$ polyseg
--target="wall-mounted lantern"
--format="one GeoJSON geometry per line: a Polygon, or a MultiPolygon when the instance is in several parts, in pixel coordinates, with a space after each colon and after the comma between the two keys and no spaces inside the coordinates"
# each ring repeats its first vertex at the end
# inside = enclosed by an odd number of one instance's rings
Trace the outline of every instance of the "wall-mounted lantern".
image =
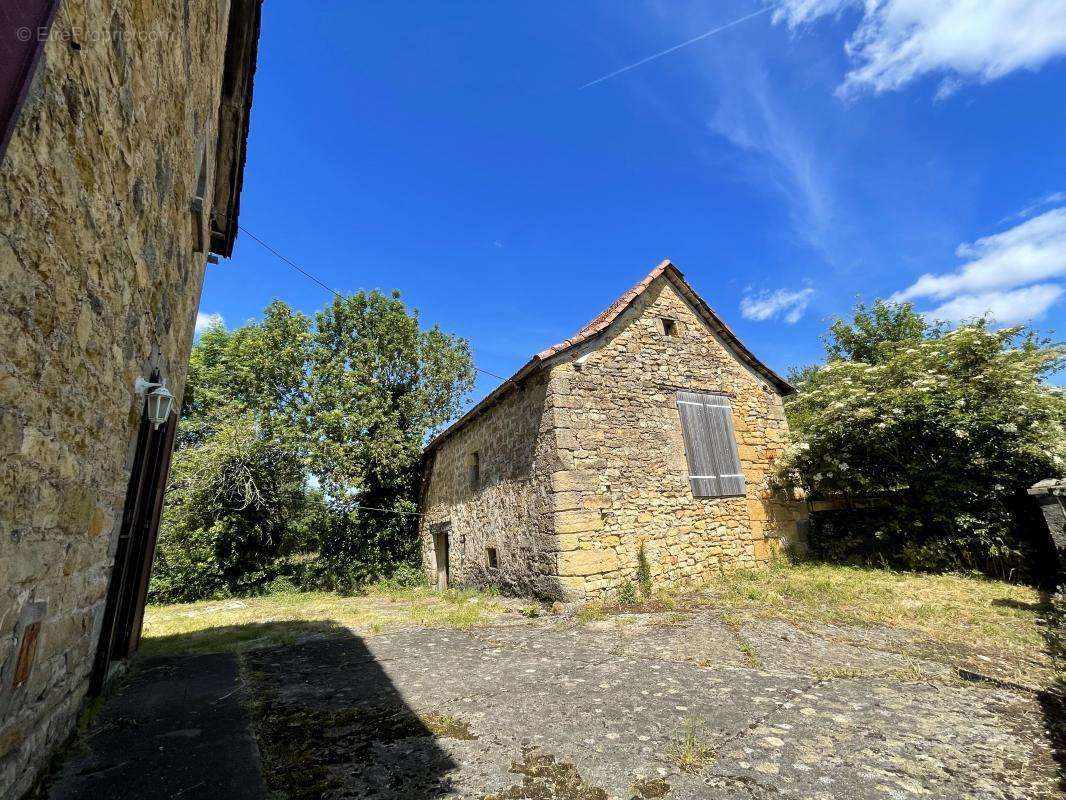
{"type": "Polygon", "coordinates": [[[159,383],[148,381],[139,376],[135,382],[135,393],[140,396],[145,394],[147,401],[147,411],[149,420],[153,425],[153,430],[168,421],[173,401],[173,396],[163,383],[159,383]]]}

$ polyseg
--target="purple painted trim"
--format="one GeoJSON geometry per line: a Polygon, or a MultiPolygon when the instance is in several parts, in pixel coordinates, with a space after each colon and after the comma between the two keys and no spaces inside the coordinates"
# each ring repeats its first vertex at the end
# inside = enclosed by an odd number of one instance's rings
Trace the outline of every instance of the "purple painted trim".
{"type": "Polygon", "coordinates": [[[2,160],[16,125],[61,0],[3,0],[0,10],[0,162],[2,160]]]}

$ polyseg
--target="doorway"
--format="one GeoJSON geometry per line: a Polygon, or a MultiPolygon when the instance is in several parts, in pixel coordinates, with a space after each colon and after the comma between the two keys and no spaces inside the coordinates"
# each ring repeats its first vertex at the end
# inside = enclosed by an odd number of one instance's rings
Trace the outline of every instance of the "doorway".
{"type": "Polygon", "coordinates": [[[434,535],[434,549],[436,562],[437,580],[436,586],[438,590],[445,590],[450,586],[449,565],[449,552],[450,524],[446,523],[435,526],[434,535]]]}
{"type": "Polygon", "coordinates": [[[149,580],[162,509],[164,493],[177,424],[177,413],[172,412],[167,422],[155,428],[149,420],[146,409],[142,415],[115,557],[107,594],[102,625],[90,682],[90,694],[99,694],[106,684],[112,663],[126,658],[136,650],[139,644],[149,580]]]}

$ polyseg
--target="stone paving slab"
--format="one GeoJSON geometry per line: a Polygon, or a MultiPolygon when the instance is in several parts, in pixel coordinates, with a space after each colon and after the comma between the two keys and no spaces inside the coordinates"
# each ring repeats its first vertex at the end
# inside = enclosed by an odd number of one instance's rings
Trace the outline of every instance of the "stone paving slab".
{"type": "Polygon", "coordinates": [[[253,650],[237,655],[193,656],[150,660],[101,714],[84,752],[67,761],[50,795],[57,800],[93,797],[265,797],[255,759],[260,752],[265,780],[277,800],[447,798],[451,800],[726,800],[899,800],[903,798],[1046,800],[1063,797],[1063,784],[1046,735],[1048,709],[1035,694],[999,684],[961,682],[945,665],[913,656],[895,631],[727,618],[702,609],[682,614],[622,615],[594,622],[551,616],[461,631],[412,628],[368,636],[318,623],[294,630],[295,644],[253,650]]]}
{"type": "MultiPolygon", "coordinates": [[[[585,623],[553,617],[468,631],[410,630],[374,636],[309,636],[293,646],[246,654],[246,663],[260,674],[276,720],[311,709],[357,709],[343,717],[349,751],[355,741],[359,758],[329,755],[326,797],[399,798],[405,797],[600,800],[665,796],[669,798],[969,798],[1045,800],[1063,797],[1059,774],[1044,731],[1047,722],[1035,695],[989,684],[958,682],[945,666],[897,653],[894,635],[762,621],[727,625],[708,611],[679,616],[585,623]],[[685,772],[676,765],[676,751],[690,729],[708,752],[701,769],[685,772]],[[382,717],[426,719],[426,730],[405,735],[374,736],[382,717]],[[433,734],[431,719],[460,720],[467,735],[433,734]],[[753,667],[741,644],[756,654],[761,665],[753,667]]],[[[272,749],[269,734],[263,748],[269,761],[272,749]]]]}

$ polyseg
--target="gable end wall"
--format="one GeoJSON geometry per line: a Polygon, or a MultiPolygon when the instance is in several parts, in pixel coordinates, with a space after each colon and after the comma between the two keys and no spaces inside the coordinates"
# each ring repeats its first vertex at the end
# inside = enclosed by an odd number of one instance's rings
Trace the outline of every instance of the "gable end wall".
{"type": "Polygon", "coordinates": [[[551,367],[549,383],[554,389],[557,455],[561,468],[551,475],[559,580],[576,599],[612,592],[636,575],[639,548],[643,543],[656,586],[677,585],[706,579],[727,566],[763,563],[783,538],[794,538],[801,508],[778,500],[771,493],[772,464],[789,440],[781,397],[718,339],[666,278],[660,278],[627,309],[581,363],[572,358],[551,367]],[[697,498],[692,496],[676,400],[678,389],[729,395],[747,492],[745,497],[697,498]],[[658,319],[664,316],[679,321],[679,337],[664,337],[658,319]]]}

